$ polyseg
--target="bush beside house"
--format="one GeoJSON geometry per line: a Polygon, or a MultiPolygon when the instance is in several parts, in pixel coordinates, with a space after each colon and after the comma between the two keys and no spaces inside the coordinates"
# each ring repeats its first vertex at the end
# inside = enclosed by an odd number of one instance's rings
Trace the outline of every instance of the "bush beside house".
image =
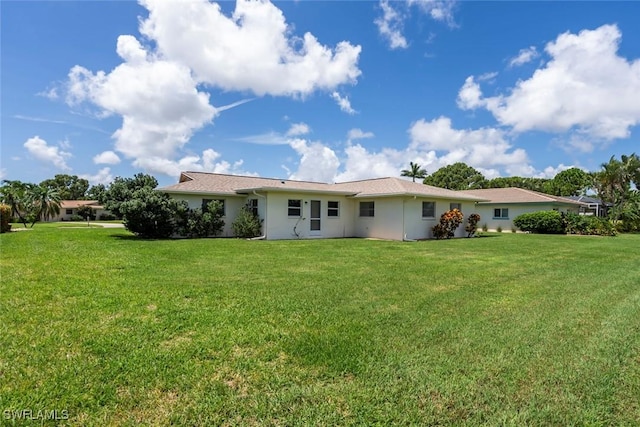
{"type": "Polygon", "coordinates": [[[10,206],[5,204],[0,204],[0,232],[3,233],[11,231],[11,225],[10,223],[12,210],[10,206]]]}

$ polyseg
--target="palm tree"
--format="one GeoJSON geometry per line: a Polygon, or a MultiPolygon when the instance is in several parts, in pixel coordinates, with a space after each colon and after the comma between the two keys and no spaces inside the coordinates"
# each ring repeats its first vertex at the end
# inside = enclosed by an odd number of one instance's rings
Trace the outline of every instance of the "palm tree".
{"type": "Polygon", "coordinates": [[[426,177],[427,173],[425,169],[421,168],[421,166],[417,163],[410,162],[410,169],[406,169],[401,171],[401,176],[413,177],[413,182],[415,182],[416,178],[420,178],[422,179],[426,177]]]}
{"type": "Polygon", "coordinates": [[[27,209],[27,196],[29,185],[16,180],[4,180],[3,185],[0,189],[0,200],[11,207],[11,216],[17,216],[26,228],[27,222],[25,216],[27,209]]]}
{"type": "Polygon", "coordinates": [[[51,188],[34,185],[31,189],[29,197],[30,196],[31,203],[34,209],[34,216],[32,225],[32,228],[36,221],[40,219],[44,221],[60,213],[60,206],[61,198],[57,190],[51,188]]]}

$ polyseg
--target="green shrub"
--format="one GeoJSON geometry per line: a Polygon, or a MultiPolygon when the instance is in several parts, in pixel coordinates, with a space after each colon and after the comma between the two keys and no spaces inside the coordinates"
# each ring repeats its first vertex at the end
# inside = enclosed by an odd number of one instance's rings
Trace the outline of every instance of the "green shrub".
{"type": "Polygon", "coordinates": [[[249,206],[243,206],[231,225],[234,235],[241,238],[249,238],[256,237],[261,235],[261,229],[262,221],[258,216],[254,214],[249,206]]]}
{"type": "Polygon", "coordinates": [[[142,237],[149,238],[164,238],[172,236],[176,232],[175,221],[179,203],[167,194],[148,188],[142,188],[133,192],[131,198],[119,205],[120,212],[123,214],[123,223],[128,230],[142,237]]]}
{"type": "Polygon", "coordinates": [[[616,230],[613,224],[609,220],[593,216],[586,216],[573,213],[567,213],[565,216],[565,220],[566,232],[570,234],[592,235],[611,236],[616,235],[616,230]]]}
{"type": "Polygon", "coordinates": [[[72,221],[83,221],[86,219],[82,217],[83,216],[76,214],[72,214],[69,220],[72,221]]]}
{"type": "Polygon", "coordinates": [[[486,223],[482,225],[482,230],[483,232],[487,232],[488,231],[488,227],[486,223]]]}
{"type": "Polygon", "coordinates": [[[498,226],[496,231],[499,233],[503,233],[501,232],[503,231],[501,226],[498,226]]]}
{"type": "Polygon", "coordinates": [[[11,206],[4,204],[0,204],[0,232],[3,233],[11,231],[11,223],[10,225],[12,211],[11,206]]]}
{"type": "Polygon", "coordinates": [[[541,211],[522,214],[515,218],[513,222],[521,231],[545,234],[560,234],[565,233],[565,227],[563,223],[563,216],[558,211],[541,211]]]}
{"type": "Polygon", "coordinates": [[[109,214],[102,214],[100,215],[99,215],[98,219],[102,221],[110,221],[115,220],[117,219],[115,215],[109,214]]]}
{"type": "Polygon", "coordinates": [[[207,206],[205,210],[199,208],[193,209],[188,208],[187,202],[179,202],[176,211],[176,233],[182,237],[196,238],[213,237],[219,235],[222,231],[225,224],[222,218],[222,204],[218,201],[212,201],[207,206]]]}

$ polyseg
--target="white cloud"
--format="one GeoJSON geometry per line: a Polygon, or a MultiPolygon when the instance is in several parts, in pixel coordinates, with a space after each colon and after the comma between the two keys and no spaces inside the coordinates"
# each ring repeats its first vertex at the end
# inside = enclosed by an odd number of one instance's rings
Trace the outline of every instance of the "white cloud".
{"type": "Polygon", "coordinates": [[[113,165],[117,164],[121,161],[119,157],[115,152],[111,151],[105,151],[93,157],[93,162],[96,164],[108,164],[113,165]]]}
{"type": "Polygon", "coordinates": [[[388,0],[380,0],[380,7],[383,13],[382,16],[374,20],[374,21],[382,37],[386,39],[391,49],[403,49],[408,47],[408,43],[406,39],[402,34],[404,17],[390,5],[388,0]]]}
{"type": "Polygon", "coordinates": [[[51,100],[56,100],[59,98],[58,89],[57,87],[53,87],[48,90],[43,91],[36,94],[38,96],[44,97],[51,100]]]}
{"type": "Polygon", "coordinates": [[[490,127],[470,130],[464,130],[454,129],[450,119],[446,117],[440,117],[430,121],[422,119],[415,122],[409,130],[411,140],[410,148],[416,151],[426,151],[433,150],[437,152],[445,152],[442,158],[446,164],[458,162],[463,162],[473,167],[488,168],[500,167],[513,169],[517,166],[529,164],[526,152],[522,149],[514,149],[502,130],[490,127]]]}
{"type": "Polygon", "coordinates": [[[193,0],[187,3],[162,0],[142,0],[142,4],[149,10],[149,17],[141,22],[140,32],[157,43],[159,54],[185,65],[193,71],[198,81],[227,90],[250,91],[259,96],[266,95],[305,96],[317,90],[332,90],[342,84],[353,84],[361,73],[357,65],[361,48],[343,40],[333,49],[323,45],[309,32],[300,37],[294,36],[281,10],[268,1],[238,0],[232,16],[228,17],[223,14],[218,4],[203,0],[193,0]]]}
{"type": "Polygon", "coordinates": [[[48,145],[46,141],[37,136],[28,139],[23,145],[33,157],[44,163],[52,163],[56,168],[67,171],[72,169],[66,164],[66,159],[71,157],[71,154],[60,149],[60,147],[52,146],[48,145]]]}
{"type": "Polygon", "coordinates": [[[288,136],[299,136],[308,134],[310,132],[310,128],[306,123],[300,122],[302,123],[298,123],[292,124],[286,134],[288,136]]]}
{"type": "Polygon", "coordinates": [[[355,140],[362,139],[371,138],[375,136],[372,132],[365,132],[358,128],[354,128],[350,130],[349,129],[347,136],[348,140],[348,144],[355,140]]]}
{"type": "Polygon", "coordinates": [[[509,94],[483,98],[478,84],[471,77],[466,80],[458,98],[458,105],[462,108],[476,108],[483,107],[490,111],[502,125],[510,126],[517,132],[536,130],[560,133],[571,132],[583,137],[578,145],[589,151],[589,146],[607,144],[609,140],[629,137],[631,128],[640,122],[640,58],[630,61],[618,55],[618,46],[622,35],[616,25],[605,25],[593,30],[584,30],[577,34],[566,33],[559,35],[555,41],[548,43],[544,50],[552,59],[526,80],[519,81],[509,94]]]}
{"type": "Polygon", "coordinates": [[[352,115],[356,113],[356,112],[352,107],[350,101],[348,97],[343,97],[336,91],[334,91],[331,95],[331,96],[336,102],[339,106],[341,110],[342,111],[352,115]]]}
{"type": "Polygon", "coordinates": [[[157,157],[139,158],[134,162],[134,166],[147,170],[155,171],[169,176],[178,177],[182,171],[188,170],[230,174],[255,175],[244,171],[241,168],[244,161],[240,160],[232,164],[223,160],[218,161],[221,155],[212,149],[205,149],[201,156],[197,155],[189,155],[177,160],[173,160],[161,157],[157,157]]]}
{"type": "Polygon", "coordinates": [[[328,182],[332,182],[337,172],[340,162],[337,156],[333,150],[319,142],[311,142],[298,138],[290,141],[290,145],[300,157],[299,163],[297,171],[290,175],[289,179],[309,181],[328,182]]]}
{"type": "MultiPolygon", "coordinates": [[[[410,45],[403,34],[404,21],[411,15],[410,7],[415,6],[422,13],[434,20],[444,22],[450,27],[455,27],[454,14],[454,10],[457,2],[454,0],[410,0],[406,2],[393,2],[394,6],[389,0],[380,0],[379,5],[383,15],[374,20],[380,35],[388,42],[390,49],[405,49],[410,45]]],[[[431,32],[426,42],[430,44],[435,36],[431,32]]]]}
{"type": "Polygon", "coordinates": [[[100,184],[107,185],[111,183],[114,179],[114,178],[109,167],[105,167],[101,169],[94,175],[85,174],[79,175],[80,178],[87,179],[91,185],[95,185],[100,184]]]}
{"type": "Polygon", "coordinates": [[[540,56],[535,46],[531,46],[528,48],[520,50],[517,56],[514,57],[509,60],[509,67],[514,67],[522,65],[527,63],[540,56]]]}

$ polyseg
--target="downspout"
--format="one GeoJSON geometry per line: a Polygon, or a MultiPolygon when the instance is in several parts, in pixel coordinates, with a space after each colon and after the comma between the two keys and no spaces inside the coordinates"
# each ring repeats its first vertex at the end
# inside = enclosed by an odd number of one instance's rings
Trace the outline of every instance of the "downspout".
{"type": "Polygon", "coordinates": [[[264,219],[264,231],[262,236],[254,237],[247,240],[265,240],[266,238],[267,222],[267,210],[268,212],[267,206],[267,202],[266,204],[267,197],[259,194],[254,190],[253,189],[253,193],[255,196],[263,198],[265,200],[264,219]]]}

